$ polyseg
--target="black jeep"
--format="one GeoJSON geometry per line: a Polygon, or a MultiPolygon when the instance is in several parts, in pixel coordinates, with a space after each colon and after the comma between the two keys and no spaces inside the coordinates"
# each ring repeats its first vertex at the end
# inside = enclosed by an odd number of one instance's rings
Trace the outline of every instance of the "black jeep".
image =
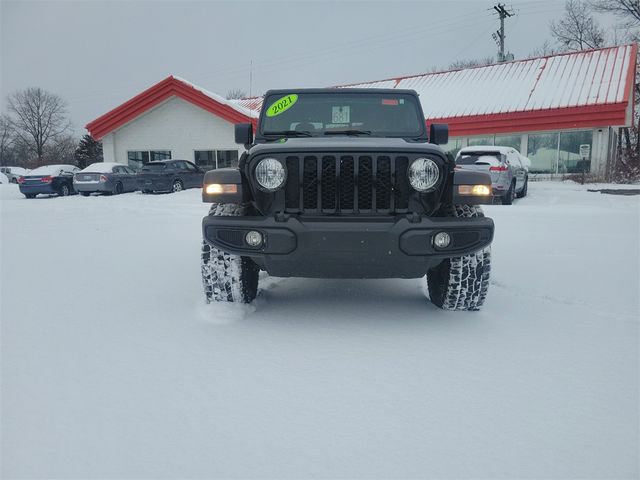
{"type": "Polygon", "coordinates": [[[480,172],[456,172],[454,160],[437,145],[448,143],[448,126],[431,124],[429,135],[416,91],[388,89],[307,89],[303,90],[273,90],[266,93],[254,140],[252,124],[236,124],[235,139],[248,150],[241,156],[238,169],[209,170],[204,179],[203,202],[214,203],[203,221],[202,277],[207,301],[251,302],[256,296],[260,269],[279,277],[360,278],[418,278],[426,275],[431,302],[442,308],[452,310],[476,310],[484,302],[489,282],[490,248],[494,230],[493,220],[484,217],[478,204],[491,203],[491,178],[480,172]]]}

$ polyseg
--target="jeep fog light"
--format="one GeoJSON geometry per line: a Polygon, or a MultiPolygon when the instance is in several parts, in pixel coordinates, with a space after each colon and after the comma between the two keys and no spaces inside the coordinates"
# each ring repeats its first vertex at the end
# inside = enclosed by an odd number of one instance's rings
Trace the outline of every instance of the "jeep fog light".
{"type": "Polygon", "coordinates": [[[255,176],[258,183],[263,189],[272,192],[282,187],[286,179],[286,170],[282,163],[273,158],[265,158],[258,163],[255,170],[255,176]]]}
{"type": "Polygon", "coordinates": [[[438,182],[440,174],[438,166],[433,160],[426,158],[418,158],[411,163],[408,172],[409,181],[411,186],[416,190],[420,192],[426,192],[433,189],[438,182]]]}
{"type": "Polygon", "coordinates": [[[479,185],[462,185],[458,186],[458,193],[461,195],[488,196],[491,195],[491,186],[485,185],[477,184],[479,185]]]}
{"type": "Polygon", "coordinates": [[[204,191],[208,194],[233,194],[237,193],[238,189],[236,184],[207,184],[204,191]]]}
{"type": "Polygon", "coordinates": [[[449,234],[445,232],[438,232],[434,237],[434,241],[433,239],[434,245],[438,248],[445,248],[449,246],[451,239],[449,234]]]}
{"type": "Polygon", "coordinates": [[[260,232],[256,231],[250,231],[245,235],[245,240],[248,245],[252,247],[256,247],[261,245],[263,240],[262,235],[260,232]]]}

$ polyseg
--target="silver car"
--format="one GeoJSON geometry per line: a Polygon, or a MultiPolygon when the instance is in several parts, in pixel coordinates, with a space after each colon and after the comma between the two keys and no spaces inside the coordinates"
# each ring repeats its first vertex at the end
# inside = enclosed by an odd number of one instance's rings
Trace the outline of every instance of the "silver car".
{"type": "Polygon", "coordinates": [[[458,153],[456,159],[456,170],[469,170],[486,172],[490,174],[492,181],[493,197],[500,198],[503,205],[511,205],[516,197],[521,198],[527,195],[530,160],[513,148],[500,146],[473,146],[462,148],[458,153]]]}
{"type": "Polygon", "coordinates": [[[21,167],[6,166],[2,166],[4,167],[0,167],[0,172],[5,174],[9,182],[12,183],[17,184],[20,177],[25,175],[30,171],[26,169],[21,167]]]}
{"type": "Polygon", "coordinates": [[[97,162],[87,167],[74,175],[73,185],[75,190],[85,197],[92,193],[119,194],[126,192],[131,192],[138,189],[137,182],[137,175],[134,169],[122,164],[111,162],[97,162]]]}

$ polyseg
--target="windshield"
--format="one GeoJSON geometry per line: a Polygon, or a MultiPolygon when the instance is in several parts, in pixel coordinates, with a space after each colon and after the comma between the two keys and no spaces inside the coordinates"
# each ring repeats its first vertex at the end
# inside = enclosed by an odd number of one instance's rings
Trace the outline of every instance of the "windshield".
{"type": "Polygon", "coordinates": [[[268,96],[265,100],[266,107],[261,120],[260,133],[266,137],[291,136],[358,135],[392,137],[418,137],[424,134],[425,122],[420,113],[415,96],[407,94],[383,93],[345,93],[338,91],[328,93],[304,93],[284,95],[280,94],[268,96]]]}

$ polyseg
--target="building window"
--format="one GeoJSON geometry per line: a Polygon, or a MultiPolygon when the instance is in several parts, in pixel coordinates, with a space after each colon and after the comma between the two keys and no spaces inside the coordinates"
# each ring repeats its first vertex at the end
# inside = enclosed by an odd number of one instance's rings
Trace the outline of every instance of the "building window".
{"type": "Polygon", "coordinates": [[[521,144],[521,135],[496,135],[494,141],[494,145],[498,146],[502,146],[509,147],[513,148],[520,152],[521,144]]]}
{"type": "Polygon", "coordinates": [[[216,169],[215,150],[196,150],[194,153],[194,163],[202,169],[207,170],[216,169]]]}
{"type": "Polygon", "coordinates": [[[168,160],[172,158],[171,155],[171,151],[167,150],[158,150],[156,151],[150,151],[150,161],[155,161],[168,160]]]}
{"type": "Polygon", "coordinates": [[[128,161],[128,165],[133,168],[137,170],[141,168],[144,164],[148,163],[149,159],[149,151],[127,151],[128,161]]]}
{"type": "Polygon", "coordinates": [[[137,170],[150,161],[154,161],[171,159],[171,150],[158,150],[156,151],[127,151],[127,157],[128,165],[133,168],[137,170]]]}
{"type": "Polygon", "coordinates": [[[591,160],[591,153],[593,134],[592,130],[582,131],[561,132],[560,136],[558,162],[558,173],[575,173],[590,172],[591,160]]]}
{"type": "Polygon", "coordinates": [[[559,133],[544,133],[542,134],[528,134],[528,143],[527,156],[531,162],[531,173],[556,173],[557,169],[558,155],[558,149],[559,133]]]}
{"type": "Polygon", "coordinates": [[[238,167],[238,150],[217,150],[217,168],[238,167]]]}
{"type": "Polygon", "coordinates": [[[468,146],[477,146],[494,145],[494,139],[492,135],[491,136],[475,137],[470,137],[468,140],[468,146]]]}
{"type": "Polygon", "coordinates": [[[194,163],[204,170],[209,170],[219,168],[238,167],[238,150],[194,150],[194,163]]]}
{"type": "Polygon", "coordinates": [[[445,153],[448,153],[455,157],[460,149],[462,148],[462,139],[458,137],[459,138],[453,137],[449,137],[448,143],[441,146],[445,153]]]}

